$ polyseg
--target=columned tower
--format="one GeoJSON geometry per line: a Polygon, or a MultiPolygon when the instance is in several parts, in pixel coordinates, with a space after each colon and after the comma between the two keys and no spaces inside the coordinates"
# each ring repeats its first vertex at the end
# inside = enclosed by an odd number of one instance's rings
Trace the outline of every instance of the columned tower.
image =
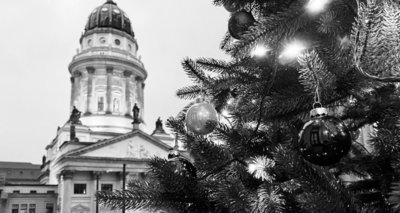
{"type": "Polygon", "coordinates": [[[72,61],[69,65],[69,71],[71,75],[71,99],[70,106],[72,111],[74,105],[82,114],[81,120],[83,124],[87,126],[94,132],[126,133],[132,130],[132,108],[136,103],[140,110],[139,117],[143,121],[144,96],[143,96],[144,82],[147,76],[144,66],[137,54],[138,49],[138,45],[131,27],[131,23],[125,12],[120,9],[112,0],[108,0],[107,2],[93,10],[88,19],[85,30],[80,39],[81,50],[74,56],[72,61]]]}

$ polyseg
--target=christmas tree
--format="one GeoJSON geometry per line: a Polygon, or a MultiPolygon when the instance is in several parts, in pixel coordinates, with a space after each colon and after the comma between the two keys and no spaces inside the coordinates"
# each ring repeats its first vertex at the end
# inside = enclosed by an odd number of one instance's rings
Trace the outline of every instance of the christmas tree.
{"type": "Polygon", "coordinates": [[[222,6],[231,13],[227,34],[221,42],[221,49],[231,56],[231,60],[225,61],[210,58],[184,59],[182,65],[194,85],[182,88],[177,93],[179,97],[191,100],[201,97],[200,101],[192,101],[177,117],[168,119],[168,126],[187,149],[187,154],[175,149],[167,158],[155,158],[150,161],[148,173],[143,178],[132,180],[125,191],[100,192],[96,195],[103,204],[113,208],[142,209],[166,212],[393,212],[400,211],[400,125],[400,101],[397,83],[400,79],[400,2],[391,0],[214,0],[215,6],[222,6]],[[359,133],[370,136],[360,141],[359,133]]]}

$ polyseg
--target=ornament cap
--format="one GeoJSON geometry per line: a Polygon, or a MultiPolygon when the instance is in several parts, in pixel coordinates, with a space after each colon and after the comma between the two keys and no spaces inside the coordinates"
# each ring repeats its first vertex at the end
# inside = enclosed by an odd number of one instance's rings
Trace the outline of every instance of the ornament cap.
{"type": "Polygon", "coordinates": [[[203,97],[198,97],[195,99],[195,103],[200,103],[205,101],[203,97]]]}
{"type": "Polygon", "coordinates": [[[329,115],[328,114],[328,109],[323,107],[319,107],[312,109],[310,112],[311,119],[312,118],[317,117],[321,117],[329,115]]]}

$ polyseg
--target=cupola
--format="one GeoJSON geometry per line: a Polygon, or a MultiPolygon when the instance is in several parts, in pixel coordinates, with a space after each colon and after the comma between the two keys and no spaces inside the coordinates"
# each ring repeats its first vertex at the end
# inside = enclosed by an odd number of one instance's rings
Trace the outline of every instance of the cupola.
{"type": "Polygon", "coordinates": [[[107,0],[107,2],[100,6],[94,9],[89,16],[85,29],[84,36],[91,33],[94,30],[98,29],[102,30],[106,30],[110,28],[118,30],[126,33],[133,37],[134,37],[134,33],[131,26],[131,22],[125,12],[118,7],[116,3],[111,0],[107,0]]]}

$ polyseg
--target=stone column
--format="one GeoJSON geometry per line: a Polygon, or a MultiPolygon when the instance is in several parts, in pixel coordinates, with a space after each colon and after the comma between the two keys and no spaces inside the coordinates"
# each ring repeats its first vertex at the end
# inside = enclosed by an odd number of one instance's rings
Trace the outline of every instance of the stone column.
{"type": "Polygon", "coordinates": [[[70,78],[71,84],[71,90],[70,105],[70,111],[72,111],[74,105],[75,97],[76,96],[75,93],[75,79],[72,75],[70,78]]]}
{"type": "Polygon", "coordinates": [[[106,67],[107,79],[106,96],[107,107],[106,108],[106,114],[111,114],[113,109],[112,108],[112,81],[113,67],[106,67]]]}
{"type": "Polygon", "coordinates": [[[79,102],[80,90],[80,84],[81,76],[82,76],[81,72],[77,71],[74,71],[70,79],[71,81],[71,101],[70,108],[72,111],[73,107],[74,106],[76,106],[79,110],[80,106],[77,106],[79,102]]]}
{"type": "Polygon", "coordinates": [[[71,212],[71,196],[73,193],[73,184],[72,186],[73,173],[72,171],[64,170],[61,174],[62,187],[63,187],[62,191],[60,207],[61,207],[61,212],[71,212]]]}
{"type": "Polygon", "coordinates": [[[132,117],[131,114],[132,107],[131,98],[131,80],[132,72],[128,70],[126,70],[124,71],[125,83],[125,95],[126,111],[125,116],[128,117],[132,117]]]}
{"type": "Polygon", "coordinates": [[[93,196],[92,202],[93,202],[91,206],[93,207],[90,209],[95,209],[95,213],[99,213],[99,203],[96,198],[95,195],[97,191],[100,191],[100,187],[99,180],[100,182],[102,172],[97,171],[93,171],[92,173],[93,181],[93,192],[91,196],[93,196]]]}
{"type": "Polygon", "coordinates": [[[141,114],[141,119],[144,120],[144,91],[145,85],[144,80],[142,80],[141,85],[141,95],[140,93],[142,103],[141,105],[142,109],[141,114]]]}
{"type": "Polygon", "coordinates": [[[144,105],[143,88],[144,90],[144,79],[141,77],[138,76],[135,78],[136,82],[136,95],[137,97],[135,102],[137,103],[139,108],[140,108],[140,112],[139,117],[141,119],[143,119],[144,105]]]}
{"type": "Polygon", "coordinates": [[[88,74],[87,92],[87,96],[86,109],[85,115],[90,115],[91,113],[91,101],[93,94],[93,75],[95,72],[95,68],[93,67],[86,67],[88,74]]]}

